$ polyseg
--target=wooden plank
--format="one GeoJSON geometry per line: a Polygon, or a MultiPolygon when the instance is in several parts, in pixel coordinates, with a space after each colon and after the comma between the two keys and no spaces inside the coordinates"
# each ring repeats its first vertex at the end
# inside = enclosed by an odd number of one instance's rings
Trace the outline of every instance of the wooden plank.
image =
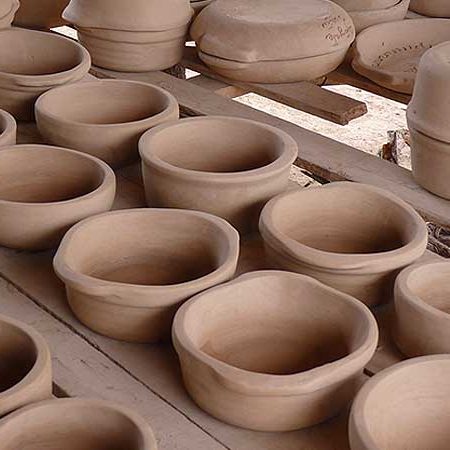
{"type": "Polygon", "coordinates": [[[225,83],[203,75],[198,75],[188,79],[189,82],[209,90],[217,94],[221,95],[225,97],[232,98],[238,97],[245,94],[250,91],[231,84],[225,83]]]}

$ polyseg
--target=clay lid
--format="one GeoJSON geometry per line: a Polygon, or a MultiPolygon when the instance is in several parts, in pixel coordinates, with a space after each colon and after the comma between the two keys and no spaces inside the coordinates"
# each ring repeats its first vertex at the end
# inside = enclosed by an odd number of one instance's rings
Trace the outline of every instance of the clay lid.
{"type": "Polygon", "coordinates": [[[332,0],[339,5],[347,11],[367,11],[383,9],[392,7],[400,1],[398,0],[332,0]]]}
{"type": "Polygon", "coordinates": [[[191,35],[203,53],[226,59],[243,62],[250,62],[293,59],[328,54],[348,47],[355,37],[355,30],[350,17],[341,7],[328,0],[245,0],[216,0],[201,12],[191,27],[191,35]]]}

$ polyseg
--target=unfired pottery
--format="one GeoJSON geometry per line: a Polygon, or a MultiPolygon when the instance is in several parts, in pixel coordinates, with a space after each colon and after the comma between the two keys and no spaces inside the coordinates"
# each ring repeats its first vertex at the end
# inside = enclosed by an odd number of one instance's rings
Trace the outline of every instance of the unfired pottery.
{"type": "Polygon", "coordinates": [[[411,0],[410,9],[417,13],[425,16],[446,18],[450,18],[450,2],[447,0],[411,0]]]}
{"type": "Polygon", "coordinates": [[[35,108],[37,125],[42,135],[49,143],[78,150],[100,158],[113,167],[119,167],[138,159],[138,141],[142,133],[158,124],[178,119],[179,111],[176,99],[166,91],[156,86],[144,83],[122,80],[103,80],[73,84],[48,91],[37,100],[35,108]]]}
{"type": "Polygon", "coordinates": [[[367,11],[378,10],[392,7],[393,6],[398,3],[399,0],[332,0],[337,4],[347,11],[367,11]]]}
{"type": "Polygon", "coordinates": [[[156,440],[149,425],[140,415],[125,407],[103,400],[79,399],[69,398],[44,401],[26,407],[12,414],[0,421],[0,450],[152,450],[157,450],[156,440]]]}
{"type": "Polygon", "coordinates": [[[19,0],[2,0],[0,3],[0,29],[9,28],[13,22],[14,16],[19,8],[19,0]]]}
{"type": "Polygon", "coordinates": [[[47,29],[64,25],[65,21],[61,17],[63,11],[68,4],[70,0],[20,0],[20,7],[16,14],[13,24],[30,28],[47,29]]]}
{"type": "MultiPolygon", "coordinates": [[[[0,314],[0,417],[28,404],[52,397],[52,376],[50,351],[43,337],[32,328],[25,324],[4,316],[0,314]]],[[[0,446],[4,445],[2,437],[0,446]]]]}
{"type": "Polygon", "coordinates": [[[6,111],[0,110],[0,147],[2,147],[16,144],[16,140],[17,128],[16,122],[13,116],[6,111]]]}
{"type": "Polygon", "coordinates": [[[136,342],[154,342],[169,337],[174,314],[182,302],[201,291],[230,279],[235,272],[239,251],[239,235],[225,220],[201,212],[161,209],[138,209],[112,212],[87,219],[71,229],[64,238],[54,260],[55,271],[65,284],[70,307],[81,322],[98,333],[121,340],[136,342]]]}
{"type": "Polygon", "coordinates": [[[375,25],[365,30],[358,35],[354,47],[354,57],[352,64],[355,71],[384,87],[403,93],[412,94],[419,61],[423,54],[431,47],[445,41],[450,40],[450,21],[446,19],[411,19],[375,25]]]}
{"type": "Polygon", "coordinates": [[[13,28],[5,30],[0,30],[0,107],[11,113],[19,120],[32,120],[34,104],[39,95],[52,88],[60,85],[75,82],[85,76],[90,67],[90,57],[88,52],[75,41],[56,34],[17,28],[13,28]]]}
{"type": "Polygon", "coordinates": [[[173,341],[180,360],[185,386],[193,399],[201,408],[222,421],[249,429],[265,431],[286,431],[312,426],[338,414],[353,398],[364,367],[373,355],[377,344],[378,332],[376,322],[368,309],[355,299],[328,287],[308,277],[288,272],[263,271],[248,273],[231,282],[209,290],[193,298],[180,308],[175,318],[173,329],[173,341]]]}
{"type": "Polygon", "coordinates": [[[191,7],[193,8],[195,16],[199,14],[203,9],[211,3],[212,3],[213,0],[190,0],[191,7]]]}
{"type": "Polygon", "coordinates": [[[143,135],[139,144],[140,151],[143,162],[143,174],[148,206],[190,209],[205,211],[226,219],[243,233],[257,228],[259,213],[266,202],[271,198],[287,188],[291,165],[296,159],[298,150],[296,142],[283,131],[258,122],[236,118],[216,116],[210,116],[182,120],[154,128],[143,135]]]}
{"type": "Polygon", "coordinates": [[[427,230],[425,222],[411,206],[387,191],[367,185],[347,182],[337,182],[316,188],[290,191],[272,199],[265,207],[261,214],[260,227],[269,261],[274,266],[311,276],[372,306],[392,300],[394,281],[398,271],[421,257],[427,246],[427,230]]]}
{"type": "Polygon", "coordinates": [[[417,358],[395,365],[381,372],[367,381],[357,396],[352,408],[349,429],[351,450],[448,450],[450,439],[450,354],[417,358]]]}
{"type": "Polygon", "coordinates": [[[31,144],[6,147],[0,149],[0,245],[17,249],[37,250],[55,247],[69,227],[83,218],[111,209],[115,194],[115,177],[113,171],[104,163],[98,159],[82,153],[62,148],[31,144]]]}
{"type": "Polygon", "coordinates": [[[296,0],[279,0],[275,3],[271,0],[214,0],[195,20],[190,31],[192,37],[196,42],[200,58],[216,72],[226,77],[238,80],[269,83],[279,83],[306,80],[316,78],[333,70],[342,62],[349,47],[355,36],[355,30],[349,15],[339,6],[329,0],[304,0],[300,3],[296,0]]]}

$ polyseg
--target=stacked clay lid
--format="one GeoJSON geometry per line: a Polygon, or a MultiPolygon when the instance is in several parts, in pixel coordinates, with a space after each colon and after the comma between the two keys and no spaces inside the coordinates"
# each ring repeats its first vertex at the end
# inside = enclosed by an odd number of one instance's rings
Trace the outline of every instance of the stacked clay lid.
{"type": "Polygon", "coordinates": [[[280,0],[276,2],[269,0],[216,0],[200,13],[191,27],[191,35],[196,42],[200,58],[213,69],[224,76],[239,80],[271,83],[300,81],[319,77],[336,68],[342,61],[355,36],[354,26],[348,14],[339,5],[327,0],[280,0]]]}
{"type": "Polygon", "coordinates": [[[19,8],[19,0],[3,0],[0,4],[0,28],[6,28],[10,26],[14,18],[15,14],[19,8]]]}
{"type": "Polygon", "coordinates": [[[450,2],[447,0],[411,0],[410,6],[410,10],[422,15],[433,17],[450,18],[450,2]]]}

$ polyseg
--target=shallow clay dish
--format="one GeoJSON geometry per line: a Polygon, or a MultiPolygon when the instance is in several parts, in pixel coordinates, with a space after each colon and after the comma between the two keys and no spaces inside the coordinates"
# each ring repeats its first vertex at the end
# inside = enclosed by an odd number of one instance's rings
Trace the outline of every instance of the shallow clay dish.
{"type": "Polygon", "coordinates": [[[13,22],[14,16],[19,8],[19,0],[3,0],[0,5],[0,29],[9,28],[13,22]]]}
{"type": "Polygon", "coordinates": [[[422,55],[431,47],[445,41],[450,40],[450,21],[446,19],[411,19],[375,25],[365,30],[358,35],[354,47],[354,57],[352,64],[355,71],[384,87],[403,93],[412,94],[418,65],[422,55]]]}
{"type": "Polygon", "coordinates": [[[277,267],[311,276],[339,290],[350,294],[371,306],[390,301],[393,295],[394,280],[399,270],[412,263],[424,253],[427,243],[427,229],[424,221],[413,208],[389,192],[368,185],[346,182],[337,182],[317,188],[290,191],[272,199],[261,212],[260,227],[269,261],[277,267]]]}
{"type": "Polygon", "coordinates": [[[0,149],[0,245],[18,249],[37,250],[55,247],[69,227],[84,218],[111,209],[115,194],[115,177],[113,171],[104,163],[98,159],[82,153],[62,148],[33,144],[7,147],[0,149]]]}
{"type": "Polygon", "coordinates": [[[16,144],[16,140],[17,128],[16,122],[13,116],[6,111],[0,110],[0,147],[16,144]]]}
{"type": "Polygon", "coordinates": [[[44,339],[32,328],[27,325],[2,315],[0,317],[0,417],[25,405],[52,397],[52,376],[50,351],[44,339]]]}
{"type": "Polygon", "coordinates": [[[103,80],[73,84],[48,91],[39,98],[35,107],[35,114],[39,130],[46,141],[55,145],[71,148],[93,155],[103,160],[113,167],[119,167],[138,159],[138,140],[145,131],[161,123],[178,119],[179,110],[176,98],[161,88],[145,83],[121,80],[103,80]]]}
{"type": "Polygon", "coordinates": [[[68,4],[70,0],[20,0],[20,7],[15,16],[14,23],[16,25],[32,28],[45,29],[49,29],[53,27],[57,27],[65,24],[65,22],[61,16],[64,9],[68,4]]]}
{"type": "Polygon", "coordinates": [[[117,450],[157,450],[156,440],[150,427],[142,417],[127,408],[103,400],[75,399],[70,398],[44,401],[26,407],[12,414],[0,421],[0,450],[47,450],[51,449],[78,450],[100,450],[104,449],[117,450]]]}
{"type": "Polygon", "coordinates": [[[352,400],[365,365],[371,358],[377,345],[378,332],[376,322],[368,309],[354,298],[327,287],[311,278],[287,272],[264,271],[248,273],[231,282],[209,290],[195,297],[181,307],[175,318],[173,329],[173,341],[180,360],[185,386],[193,399],[201,408],[222,421],[249,429],[264,431],[286,431],[312,426],[338,414],[352,400]]]}
{"type": "Polygon", "coordinates": [[[155,342],[169,337],[174,313],[182,302],[201,291],[230,279],[235,272],[239,251],[239,235],[225,220],[203,213],[191,211],[160,209],[138,209],[112,212],[87,219],[71,229],[64,238],[54,260],[55,271],[65,284],[69,303],[76,316],[87,326],[97,332],[117,339],[136,342],[155,342]]]}
{"type": "Polygon", "coordinates": [[[75,41],[56,34],[17,28],[0,30],[0,107],[11,113],[19,120],[32,120],[34,104],[38,96],[50,89],[60,85],[78,81],[87,74],[90,67],[90,57],[88,52],[75,41]]]}
{"type": "Polygon", "coordinates": [[[381,372],[367,381],[357,396],[352,408],[350,419],[350,446],[352,450],[447,450],[450,439],[450,429],[448,425],[450,421],[450,354],[417,358],[398,364],[381,372]]]}
{"type": "Polygon", "coordinates": [[[446,18],[450,18],[450,3],[446,0],[411,0],[410,9],[417,13],[425,16],[446,18]]]}
{"type": "Polygon", "coordinates": [[[290,169],[298,154],[297,144],[291,137],[281,130],[258,122],[242,119],[216,116],[180,120],[154,128],[143,135],[139,144],[143,167],[143,175],[148,206],[190,209],[205,211],[226,219],[242,232],[246,232],[256,229],[260,211],[265,203],[271,198],[287,188],[290,169]]]}

